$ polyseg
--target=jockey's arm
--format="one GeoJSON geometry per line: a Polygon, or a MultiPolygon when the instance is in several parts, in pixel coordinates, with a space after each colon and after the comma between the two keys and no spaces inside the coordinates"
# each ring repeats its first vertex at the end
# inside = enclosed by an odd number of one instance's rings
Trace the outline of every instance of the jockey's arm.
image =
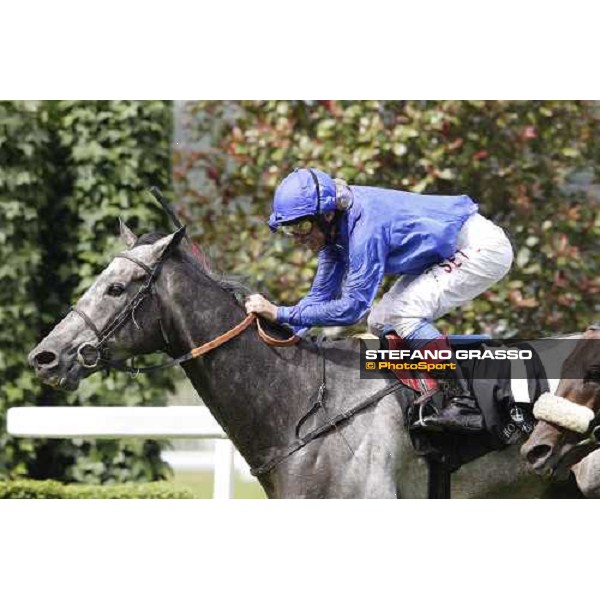
{"type": "Polygon", "coordinates": [[[351,249],[347,275],[338,298],[314,302],[307,304],[300,303],[291,307],[279,307],[277,314],[277,321],[295,327],[349,325],[358,321],[370,307],[376,294],[384,274],[385,259],[387,253],[383,237],[375,236],[356,245],[351,249]]]}
{"type": "MultiPolygon", "coordinates": [[[[309,292],[296,306],[280,307],[270,302],[260,294],[254,294],[245,299],[247,313],[253,312],[270,320],[284,322],[283,320],[279,321],[279,311],[284,310],[300,309],[309,305],[321,303],[331,300],[339,295],[342,280],[346,269],[343,257],[335,248],[326,247],[319,254],[319,260],[316,274],[309,292]]],[[[304,325],[290,325],[295,334],[302,334],[308,327],[304,325]]]]}
{"type": "Polygon", "coordinates": [[[306,296],[300,300],[296,306],[306,306],[312,304],[329,301],[337,297],[339,294],[344,273],[346,269],[345,262],[343,258],[338,251],[330,247],[326,247],[319,253],[317,270],[310,290],[306,296]]]}
{"type": "MultiPolygon", "coordinates": [[[[310,290],[307,295],[303,298],[294,306],[282,306],[278,307],[277,316],[277,320],[282,323],[286,321],[279,319],[280,311],[282,315],[286,310],[299,309],[310,305],[322,303],[329,301],[335,298],[339,295],[342,281],[346,268],[344,259],[336,249],[329,247],[325,247],[319,254],[317,270],[310,290]]],[[[290,325],[296,334],[308,327],[304,325],[290,325]]]]}

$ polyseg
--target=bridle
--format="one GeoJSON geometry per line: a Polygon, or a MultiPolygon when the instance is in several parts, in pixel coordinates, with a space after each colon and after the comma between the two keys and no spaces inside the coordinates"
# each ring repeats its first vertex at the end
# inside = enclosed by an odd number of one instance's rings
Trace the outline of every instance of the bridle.
{"type": "MultiPolygon", "coordinates": [[[[194,348],[183,355],[160,364],[147,367],[138,367],[128,366],[122,361],[112,361],[109,357],[109,351],[106,344],[121,328],[131,320],[139,328],[135,315],[136,310],[147,297],[156,295],[154,285],[160,274],[166,256],[165,253],[152,269],[136,258],[124,253],[118,253],[115,258],[124,258],[136,264],[147,273],[147,278],[130,301],[100,330],[83,310],[74,305],[69,310],[80,316],[96,337],[96,343],[84,342],[77,348],[77,360],[84,368],[93,369],[100,365],[104,368],[117,370],[135,374],[155,371],[171,367],[206,354],[242,333],[256,321],[259,337],[270,346],[283,347],[290,346],[298,343],[301,339],[295,335],[283,340],[275,338],[265,332],[255,314],[250,314],[242,321],[227,332],[200,346],[194,348]],[[89,353],[94,353],[91,361],[85,355],[89,353]]],[[[158,323],[166,348],[170,345],[159,316],[158,323]]]]}
{"type": "MultiPolygon", "coordinates": [[[[551,418],[538,418],[538,419],[559,427],[581,434],[583,436],[561,459],[559,463],[567,462],[571,462],[573,457],[577,457],[577,462],[590,453],[600,447],[600,410],[589,419],[586,430],[573,428],[551,418]]],[[[593,323],[588,328],[588,330],[600,331],[600,323],[593,323]]],[[[555,397],[557,400],[575,404],[571,401],[565,398],[559,397],[555,397]]],[[[536,405],[534,405],[534,416],[536,416],[536,405]]]]}

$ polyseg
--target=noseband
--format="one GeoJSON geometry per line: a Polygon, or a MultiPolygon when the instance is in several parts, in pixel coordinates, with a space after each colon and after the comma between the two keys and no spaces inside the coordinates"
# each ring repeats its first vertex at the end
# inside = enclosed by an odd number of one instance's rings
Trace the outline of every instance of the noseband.
{"type": "MultiPolygon", "coordinates": [[[[575,426],[572,422],[565,422],[564,418],[568,413],[561,418],[557,418],[553,413],[553,408],[549,411],[545,411],[544,397],[548,397],[550,401],[558,405],[568,406],[573,405],[580,411],[582,407],[568,399],[550,394],[543,394],[534,406],[534,415],[537,419],[563,428],[569,431],[582,435],[581,439],[562,457],[559,464],[565,462],[570,462],[575,457],[577,457],[576,463],[580,461],[588,454],[600,447],[600,412],[595,413],[589,409],[590,416],[579,423],[575,426]]],[[[600,331],[600,323],[596,322],[588,326],[587,330],[600,331]]],[[[577,420],[579,421],[585,416],[581,414],[577,420]]]]}
{"type": "MultiPolygon", "coordinates": [[[[185,354],[161,364],[148,367],[133,368],[128,366],[121,361],[111,361],[108,356],[107,341],[117,333],[131,319],[139,327],[135,319],[135,312],[146,297],[155,294],[154,284],[160,273],[164,259],[164,254],[153,269],[137,259],[126,254],[120,253],[114,258],[124,258],[134,263],[140,267],[149,275],[135,295],[119,313],[100,331],[86,313],[76,306],[71,306],[70,311],[77,313],[94,333],[97,339],[96,343],[84,342],[77,348],[77,360],[84,368],[93,369],[102,363],[103,367],[131,373],[151,372],[171,367],[206,354],[216,348],[245,331],[252,323],[256,321],[259,337],[269,345],[279,347],[291,346],[299,342],[300,338],[294,335],[284,340],[277,339],[267,334],[263,329],[255,314],[250,314],[240,323],[225,333],[202,345],[194,348],[185,354]],[[89,361],[86,354],[91,356],[93,352],[93,357],[89,361]]],[[[161,334],[167,348],[169,343],[159,318],[161,334]]]]}
{"type": "Polygon", "coordinates": [[[148,277],[134,296],[120,312],[100,331],[87,314],[75,305],[69,309],[79,315],[93,332],[97,338],[95,343],[87,342],[80,345],[77,350],[77,361],[86,368],[95,368],[101,363],[106,366],[122,370],[130,370],[119,363],[111,362],[108,358],[106,343],[131,319],[139,327],[135,319],[135,312],[146,297],[154,294],[154,283],[158,277],[163,263],[162,258],[152,269],[137,259],[126,254],[121,253],[116,255],[116,258],[124,258],[134,263],[147,273],[148,277]]]}

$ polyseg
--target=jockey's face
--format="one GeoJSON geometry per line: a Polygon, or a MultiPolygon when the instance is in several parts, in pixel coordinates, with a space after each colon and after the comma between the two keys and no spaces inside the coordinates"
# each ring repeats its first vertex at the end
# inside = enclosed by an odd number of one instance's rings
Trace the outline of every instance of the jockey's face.
{"type": "MultiPolygon", "coordinates": [[[[307,247],[313,252],[318,253],[324,246],[326,242],[326,237],[320,227],[314,222],[312,227],[308,233],[303,234],[299,232],[292,232],[291,234],[295,242],[295,243],[303,245],[307,247]]],[[[326,221],[330,222],[334,217],[334,212],[324,214],[324,216],[326,221]]]]}
{"type": "Polygon", "coordinates": [[[309,233],[304,235],[294,233],[293,238],[296,243],[306,246],[316,253],[321,250],[325,243],[325,236],[319,227],[315,224],[309,233]]]}

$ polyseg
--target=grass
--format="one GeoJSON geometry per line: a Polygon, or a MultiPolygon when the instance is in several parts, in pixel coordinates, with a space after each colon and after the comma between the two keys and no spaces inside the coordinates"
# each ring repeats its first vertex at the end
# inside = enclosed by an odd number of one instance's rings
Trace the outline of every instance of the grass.
{"type": "MultiPolygon", "coordinates": [[[[177,487],[183,487],[192,491],[195,498],[212,498],[213,494],[213,476],[212,472],[197,471],[177,471],[170,481],[177,487]]],[[[266,497],[262,488],[256,481],[247,481],[236,474],[234,481],[234,499],[265,499],[266,497]]]]}

